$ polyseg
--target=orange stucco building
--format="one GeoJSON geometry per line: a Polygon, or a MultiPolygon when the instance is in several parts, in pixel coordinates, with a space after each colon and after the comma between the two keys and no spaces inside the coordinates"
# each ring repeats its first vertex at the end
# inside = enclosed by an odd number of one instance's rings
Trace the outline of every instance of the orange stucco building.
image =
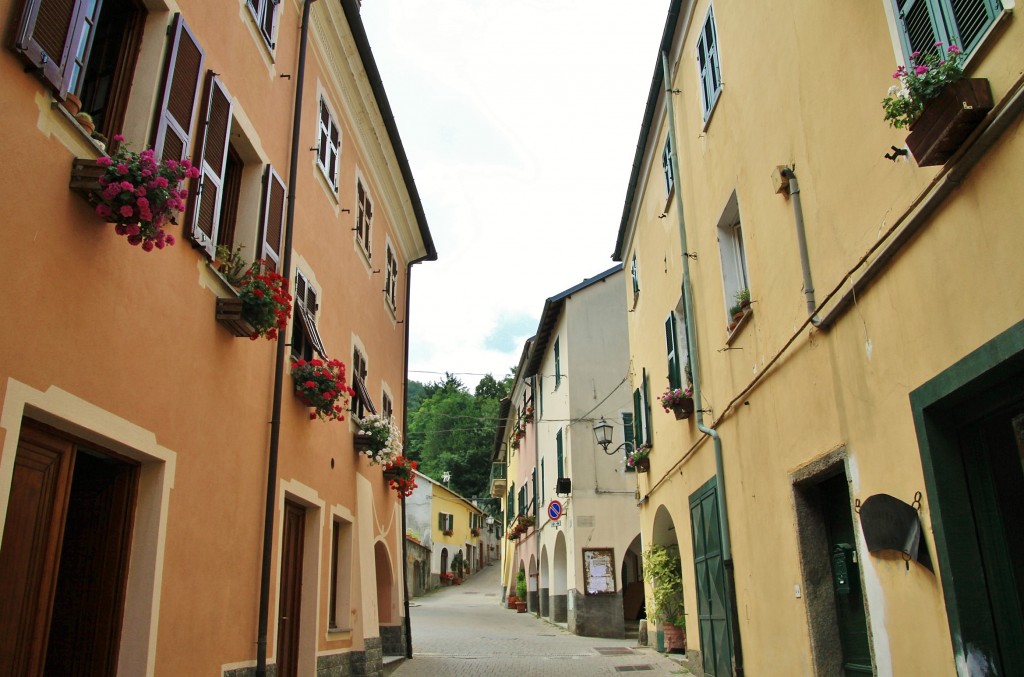
{"type": "Polygon", "coordinates": [[[258,675],[266,662],[278,674],[380,674],[382,653],[405,653],[401,501],[376,467],[353,449],[354,418],[371,409],[403,419],[409,280],[412,265],[437,256],[355,1],[175,0],[0,0],[5,45],[0,60],[6,123],[0,129],[5,224],[1,231],[0,371],[0,673],[75,674],[167,675],[258,675]],[[189,182],[188,207],[169,228],[175,245],[144,252],[98,215],[80,176],[69,190],[75,159],[97,160],[117,134],[136,152],[154,145],[163,158],[191,158],[202,177],[189,182]],[[238,324],[218,317],[218,301],[237,295],[212,264],[218,244],[287,274],[296,305],[281,343],[236,336],[238,324]],[[344,421],[310,420],[310,408],[295,396],[289,363],[318,354],[343,361],[356,394],[344,421]],[[96,127],[71,113],[76,96],[96,127]]]}

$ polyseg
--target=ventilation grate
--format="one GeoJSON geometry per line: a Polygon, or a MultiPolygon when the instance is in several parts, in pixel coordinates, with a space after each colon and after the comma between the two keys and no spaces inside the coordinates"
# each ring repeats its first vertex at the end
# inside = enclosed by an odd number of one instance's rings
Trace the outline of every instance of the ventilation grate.
{"type": "Polygon", "coordinates": [[[634,651],[627,647],[595,647],[594,650],[603,656],[614,656],[633,655],[634,651]]]}
{"type": "Polygon", "coordinates": [[[616,666],[615,669],[616,672],[624,672],[647,671],[653,671],[653,666],[648,664],[643,664],[639,665],[634,665],[616,666]]]}

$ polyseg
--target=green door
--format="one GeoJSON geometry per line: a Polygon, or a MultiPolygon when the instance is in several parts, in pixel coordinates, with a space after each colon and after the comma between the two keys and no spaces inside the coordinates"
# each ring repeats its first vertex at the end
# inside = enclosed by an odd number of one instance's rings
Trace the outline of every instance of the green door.
{"type": "Polygon", "coordinates": [[[691,526],[693,541],[695,576],[697,591],[699,632],[704,674],[710,677],[726,677],[733,674],[733,649],[730,629],[726,574],[721,547],[721,534],[716,479],[712,478],[690,497],[691,526]]]}
{"type": "Polygon", "coordinates": [[[822,512],[826,527],[832,573],[832,581],[839,635],[842,651],[844,676],[849,677],[872,675],[871,660],[867,625],[851,510],[849,490],[845,474],[840,474],[819,484],[822,512]]]}

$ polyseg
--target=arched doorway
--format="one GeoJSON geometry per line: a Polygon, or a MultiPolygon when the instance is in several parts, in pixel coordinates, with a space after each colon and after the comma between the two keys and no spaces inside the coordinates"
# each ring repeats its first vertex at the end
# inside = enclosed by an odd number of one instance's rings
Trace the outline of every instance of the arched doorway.
{"type": "Polygon", "coordinates": [[[543,546],[541,554],[539,577],[539,591],[540,613],[541,617],[550,617],[550,573],[548,553],[546,546],[543,546]]]}
{"type": "Polygon", "coordinates": [[[623,594],[623,617],[628,629],[636,630],[636,621],[645,617],[645,604],[642,565],[642,545],[640,535],[637,534],[623,556],[620,572],[623,594]]]}
{"type": "Polygon", "coordinates": [[[448,573],[448,552],[447,548],[443,548],[441,552],[440,563],[440,574],[444,574],[448,573]]]}
{"type": "Polygon", "coordinates": [[[536,556],[531,555],[530,559],[528,579],[528,595],[527,599],[528,605],[528,611],[532,613],[539,613],[538,567],[536,556]]]}
{"type": "Polygon", "coordinates": [[[391,562],[386,546],[381,542],[376,542],[374,549],[379,624],[383,625],[392,623],[393,613],[393,582],[391,562]]]}
{"type": "Polygon", "coordinates": [[[556,539],[552,572],[552,580],[550,600],[551,608],[551,620],[555,622],[567,622],[567,560],[566,543],[564,533],[559,531],[556,539]]]}
{"type": "MultiPolygon", "coordinates": [[[[657,509],[653,523],[651,543],[664,549],[669,558],[674,558],[678,576],[675,580],[675,584],[678,588],[678,594],[673,596],[676,611],[683,612],[682,575],[682,566],[677,538],[678,531],[671,515],[663,504],[657,509]]],[[[649,618],[648,631],[652,631],[652,622],[656,623],[655,638],[657,650],[686,651],[686,638],[681,621],[677,620],[675,624],[671,623],[672,618],[661,618],[649,618]]],[[[643,573],[645,578],[653,575],[649,569],[643,573]]],[[[667,575],[671,581],[671,574],[667,575]]],[[[654,575],[655,580],[659,576],[654,575]]]]}

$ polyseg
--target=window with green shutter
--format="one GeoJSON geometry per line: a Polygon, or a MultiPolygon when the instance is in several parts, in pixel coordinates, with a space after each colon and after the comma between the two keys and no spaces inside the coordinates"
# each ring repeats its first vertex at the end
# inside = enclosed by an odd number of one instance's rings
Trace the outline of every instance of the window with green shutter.
{"type": "Polygon", "coordinates": [[[539,518],[539,513],[538,486],[537,469],[535,466],[532,472],[532,510],[535,520],[539,518]]]}
{"type": "MultiPolygon", "coordinates": [[[[633,424],[633,414],[626,412],[622,413],[622,419],[624,434],[624,440],[631,443],[634,439],[633,424]]],[[[627,465],[625,467],[626,472],[635,472],[635,467],[627,465]]],[[[624,456],[628,455],[630,450],[627,446],[623,446],[623,452],[624,456]]]]}
{"type": "Polygon", "coordinates": [[[564,476],[564,461],[563,438],[563,432],[560,428],[556,434],[556,455],[557,475],[557,479],[562,479],[564,476]]]}
{"type": "Polygon", "coordinates": [[[987,30],[1003,10],[1000,0],[893,0],[898,20],[898,27],[904,56],[908,58],[915,52],[927,53],[935,50],[935,43],[942,42],[944,46],[955,44],[968,54],[977,46],[987,30]]]}
{"type": "Polygon", "coordinates": [[[701,84],[701,98],[703,119],[707,120],[721,91],[721,78],[717,40],[717,31],[715,23],[713,8],[709,6],[696,47],[701,84]]]}
{"type": "Polygon", "coordinates": [[[671,194],[674,187],[673,152],[671,144],[671,138],[666,140],[663,150],[662,161],[663,171],[667,195],[671,194]]]}
{"type": "Polygon", "coordinates": [[[668,364],[668,376],[669,388],[674,389],[682,388],[681,370],[680,363],[681,354],[679,350],[676,320],[674,312],[670,312],[665,322],[666,345],[668,364]]]}
{"type": "Polygon", "coordinates": [[[515,489],[514,482],[509,482],[506,504],[506,523],[510,524],[515,515],[514,506],[515,489]]]}
{"type": "Polygon", "coordinates": [[[632,287],[634,304],[638,298],[640,291],[637,256],[634,251],[631,261],[631,269],[632,287]]]}
{"type": "Polygon", "coordinates": [[[555,389],[559,387],[561,379],[560,356],[560,346],[559,339],[556,338],[553,349],[554,355],[555,383],[555,389]]]}
{"type": "Polygon", "coordinates": [[[634,390],[633,396],[634,400],[633,425],[633,440],[636,447],[646,444],[651,445],[651,435],[650,431],[651,423],[648,376],[643,369],[640,387],[634,390]]]}

